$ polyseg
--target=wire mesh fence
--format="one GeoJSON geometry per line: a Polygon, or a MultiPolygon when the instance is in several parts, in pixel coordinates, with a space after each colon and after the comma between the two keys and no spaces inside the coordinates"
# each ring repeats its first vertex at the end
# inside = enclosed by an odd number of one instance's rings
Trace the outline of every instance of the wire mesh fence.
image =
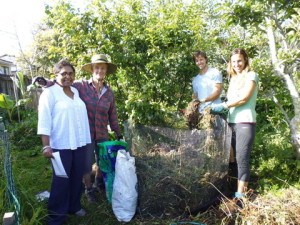
{"type": "Polygon", "coordinates": [[[8,137],[8,133],[6,129],[5,131],[5,127],[1,117],[0,118],[0,148],[1,152],[0,156],[1,168],[1,173],[5,176],[5,180],[1,182],[5,182],[6,192],[6,200],[4,208],[5,207],[6,211],[10,211],[13,210],[15,214],[15,219],[13,223],[13,224],[18,225],[21,223],[20,214],[20,204],[18,198],[16,189],[13,176],[12,167],[11,154],[9,142],[8,137]]]}
{"type": "Polygon", "coordinates": [[[194,211],[214,198],[227,187],[226,182],[230,149],[231,131],[225,120],[217,116],[214,119],[212,129],[196,130],[188,130],[140,125],[136,125],[128,121],[125,124],[125,137],[128,142],[130,151],[136,158],[136,164],[138,179],[138,186],[139,198],[138,211],[142,216],[159,217],[163,217],[167,216],[172,217],[177,216],[194,211]]]}

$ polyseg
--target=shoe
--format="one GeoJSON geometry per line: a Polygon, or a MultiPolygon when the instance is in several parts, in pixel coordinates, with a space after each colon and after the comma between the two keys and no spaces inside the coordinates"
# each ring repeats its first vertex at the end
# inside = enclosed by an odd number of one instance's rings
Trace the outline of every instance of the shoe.
{"type": "Polygon", "coordinates": [[[93,182],[93,186],[94,190],[95,190],[100,193],[104,190],[105,190],[105,185],[102,178],[96,178],[94,184],[93,182]]]}
{"type": "Polygon", "coordinates": [[[81,208],[80,210],[75,213],[74,214],[74,215],[82,217],[86,215],[86,211],[85,210],[81,208]]]}
{"type": "Polygon", "coordinates": [[[97,203],[96,199],[95,194],[92,188],[88,189],[87,190],[86,188],[85,193],[88,203],[92,204],[96,204],[97,203]]]}

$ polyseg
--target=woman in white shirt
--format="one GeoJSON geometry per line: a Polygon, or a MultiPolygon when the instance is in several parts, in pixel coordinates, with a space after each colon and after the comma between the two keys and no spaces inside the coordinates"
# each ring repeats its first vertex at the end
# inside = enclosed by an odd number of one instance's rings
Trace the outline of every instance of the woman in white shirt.
{"type": "Polygon", "coordinates": [[[55,65],[54,70],[56,77],[56,84],[49,88],[45,89],[41,95],[39,102],[38,134],[41,135],[43,146],[42,150],[44,157],[57,160],[56,154],[59,155],[67,177],[57,176],[57,171],[53,170],[53,174],[50,197],[48,202],[49,218],[48,225],[58,225],[63,223],[67,217],[67,214],[74,214],[80,216],[85,215],[85,211],[81,207],[80,201],[82,190],[83,162],[85,161],[86,151],[86,145],[91,142],[87,113],[85,104],[80,98],[77,90],[71,86],[75,77],[75,69],[67,60],[61,60],[55,65]],[[55,152],[55,159],[53,154],[55,152]]]}

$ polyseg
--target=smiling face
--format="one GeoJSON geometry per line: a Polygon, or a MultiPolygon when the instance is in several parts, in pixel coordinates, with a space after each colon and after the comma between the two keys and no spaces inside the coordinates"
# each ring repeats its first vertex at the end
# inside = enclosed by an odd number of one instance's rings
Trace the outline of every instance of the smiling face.
{"type": "Polygon", "coordinates": [[[109,66],[105,63],[98,63],[96,64],[92,64],[93,78],[94,79],[99,80],[97,81],[104,80],[105,77],[107,73],[108,67],[109,66]]]}
{"type": "Polygon", "coordinates": [[[195,63],[200,70],[202,70],[206,68],[207,66],[207,61],[203,56],[199,56],[195,58],[195,63]]]}
{"type": "Polygon", "coordinates": [[[75,73],[71,66],[63,66],[60,71],[56,75],[56,81],[60,86],[65,87],[69,87],[71,86],[73,82],[75,77],[75,73]]]}
{"type": "Polygon", "coordinates": [[[234,54],[233,56],[232,54],[230,61],[231,59],[231,65],[233,69],[236,73],[237,74],[238,74],[242,73],[246,66],[246,62],[244,56],[241,54],[234,54]]]}

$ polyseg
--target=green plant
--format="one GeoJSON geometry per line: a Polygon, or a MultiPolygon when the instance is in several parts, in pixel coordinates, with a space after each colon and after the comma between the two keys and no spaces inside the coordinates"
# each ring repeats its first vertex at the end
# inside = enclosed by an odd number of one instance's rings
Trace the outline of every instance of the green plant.
{"type": "Polygon", "coordinates": [[[6,110],[7,113],[9,117],[10,122],[11,121],[13,120],[12,118],[13,112],[15,108],[25,104],[31,100],[29,99],[19,99],[17,102],[11,99],[10,96],[2,93],[0,93],[0,107],[6,110]]]}
{"type": "Polygon", "coordinates": [[[27,110],[21,122],[15,122],[10,124],[9,129],[10,139],[14,144],[14,149],[21,151],[31,149],[35,150],[35,146],[41,146],[41,140],[40,136],[37,135],[37,126],[38,120],[37,113],[34,111],[27,110]]]}

